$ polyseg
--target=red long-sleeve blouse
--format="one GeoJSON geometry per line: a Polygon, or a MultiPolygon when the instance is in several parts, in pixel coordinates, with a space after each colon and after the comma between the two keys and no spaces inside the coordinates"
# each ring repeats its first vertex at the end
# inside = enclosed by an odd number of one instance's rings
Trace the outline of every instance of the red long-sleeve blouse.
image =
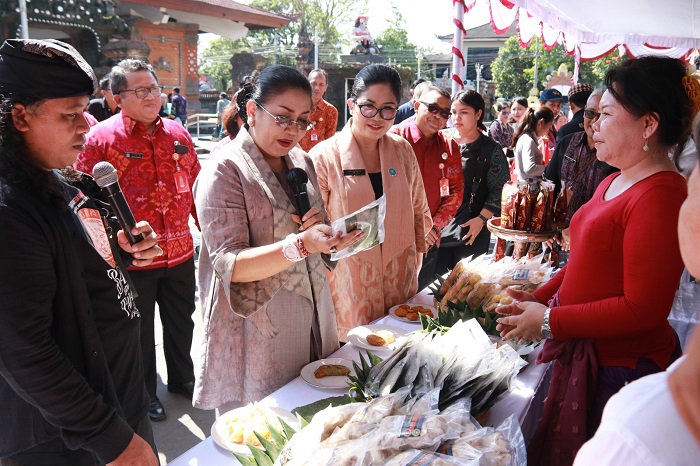
{"type": "Polygon", "coordinates": [[[578,210],[571,222],[571,250],[569,263],[545,285],[534,293],[542,303],[547,303],[558,289],[560,306],[551,309],[550,324],[555,339],[588,338],[594,339],[599,364],[609,366],[625,366],[634,368],[641,357],[648,357],[664,370],[676,343],[676,337],[667,320],[683,268],[678,242],[677,229],[680,207],[687,195],[686,180],[676,172],[660,172],[640,181],[623,193],[607,201],[603,199],[604,193],[619,173],[611,175],[600,184],[592,199],[578,210]]]}

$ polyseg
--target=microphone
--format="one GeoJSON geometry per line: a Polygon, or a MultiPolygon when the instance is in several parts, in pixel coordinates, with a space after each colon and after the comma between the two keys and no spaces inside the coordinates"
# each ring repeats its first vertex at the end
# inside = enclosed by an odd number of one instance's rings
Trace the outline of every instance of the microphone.
{"type": "Polygon", "coordinates": [[[301,219],[311,208],[306,187],[306,183],[308,182],[308,175],[302,168],[295,167],[290,169],[286,178],[294,194],[297,204],[299,215],[301,219]]]}
{"type": "Polygon", "coordinates": [[[92,175],[98,185],[105,193],[121,227],[126,235],[128,241],[132,245],[144,239],[142,233],[135,236],[130,232],[135,226],[136,222],[129,206],[120,188],[117,172],[113,165],[105,161],[100,161],[93,168],[92,175]]]}

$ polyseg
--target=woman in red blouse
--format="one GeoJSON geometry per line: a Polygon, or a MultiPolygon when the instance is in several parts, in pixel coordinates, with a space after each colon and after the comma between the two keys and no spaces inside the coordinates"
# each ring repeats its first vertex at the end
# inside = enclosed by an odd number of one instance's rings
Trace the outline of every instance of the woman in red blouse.
{"type": "Polygon", "coordinates": [[[598,159],[620,169],[601,183],[590,201],[579,209],[571,220],[571,253],[568,265],[533,294],[517,293],[512,296],[520,302],[499,309],[500,313],[510,315],[499,319],[502,338],[547,339],[537,362],[554,361],[552,380],[542,420],[530,446],[528,457],[535,464],[570,465],[578,449],[596,431],[605,402],[625,384],[642,376],[663,370],[681,354],[679,342],[667,319],[683,267],[676,228],[680,207],[687,194],[686,184],[667,154],[679,151],[691,130],[692,108],[684,87],[685,66],[680,60],[648,55],[628,62],[606,73],[606,90],[600,102],[600,117],[593,126],[598,159]]]}

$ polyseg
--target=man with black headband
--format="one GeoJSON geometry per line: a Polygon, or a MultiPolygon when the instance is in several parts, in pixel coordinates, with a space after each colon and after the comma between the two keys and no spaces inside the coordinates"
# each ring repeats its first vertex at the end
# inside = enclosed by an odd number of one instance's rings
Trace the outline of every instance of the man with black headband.
{"type": "Polygon", "coordinates": [[[148,413],[149,404],[142,373],[139,343],[139,313],[119,263],[147,267],[162,251],[156,243],[157,237],[148,223],[140,221],[131,233],[140,233],[146,239],[130,247],[123,232],[118,230],[96,183],[88,176],[68,168],[82,150],[89,127],[83,113],[97,84],[92,69],[72,46],[56,41],[8,40],[0,47],[0,234],[0,357],[0,410],[4,421],[0,426],[0,465],[158,465],[148,413]]]}

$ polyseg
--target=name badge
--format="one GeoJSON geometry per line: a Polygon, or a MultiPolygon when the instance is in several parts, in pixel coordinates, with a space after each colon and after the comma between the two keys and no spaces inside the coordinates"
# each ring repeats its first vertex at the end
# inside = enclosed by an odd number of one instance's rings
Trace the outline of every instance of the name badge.
{"type": "Polygon", "coordinates": [[[346,176],[364,176],[366,173],[365,169],[352,169],[350,170],[343,170],[343,175],[346,176]]]}
{"type": "Polygon", "coordinates": [[[142,153],[130,152],[125,152],[125,156],[128,158],[131,158],[142,159],[143,157],[142,153]]]}
{"type": "Polygon", "coordinates": [[[189,184],[186,173],[182,171],[176,171],[174,174],[174,180],[177,193],[186,193],[190,192],[189,184]]]}

